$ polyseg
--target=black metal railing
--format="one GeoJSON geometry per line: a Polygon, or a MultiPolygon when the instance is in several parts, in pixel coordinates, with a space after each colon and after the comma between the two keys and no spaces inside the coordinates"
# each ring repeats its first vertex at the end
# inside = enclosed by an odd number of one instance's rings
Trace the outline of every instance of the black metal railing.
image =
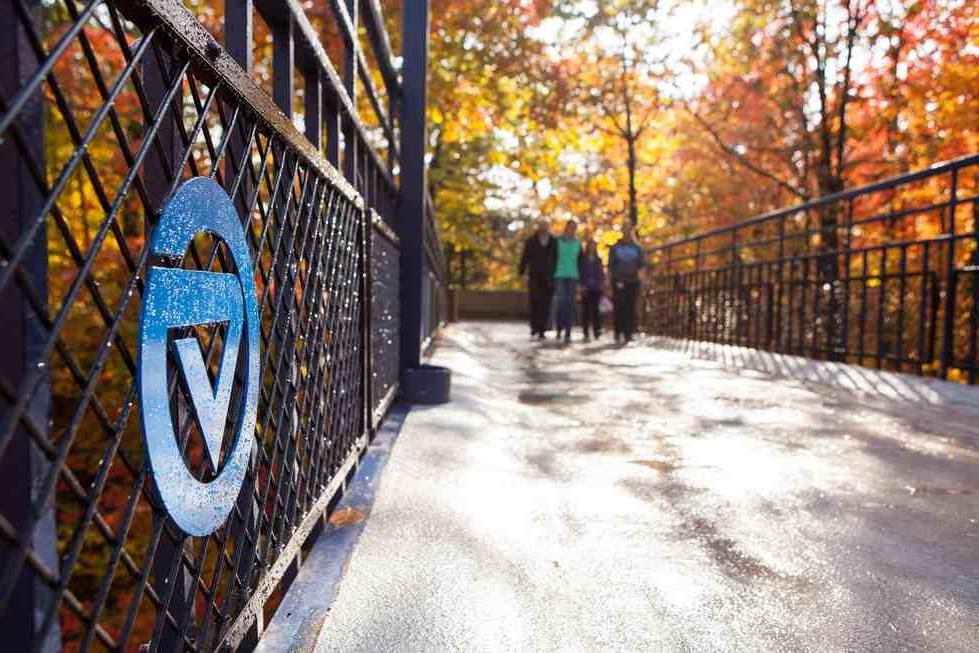
{"type": "Polygon", "coordinates": [[[443,245],[439,239],[434,217],[434,212],[431,198],[426,193],[425,202],[425,248],[422,300],[421,349],[428,352],[433,343],[436,331],[449,320],[449,307],[447,273],[447,265],[444,255],[443,245]]]}
{"type": "MultiPolygon", "coordinates": [[[[253,645],[310,543],[398,389],[401,319],[399,188],[400,79],[377,0],[329,2],[343,41],[342,75],[337,73],[302,5],[291,0],[226,0],[220,20],[223,47],[180,0],[11,0],[0,3],[0,182],[5,197],[0,222],[0,311],[6,343],[0,350],[0,565],[0,630],[3,650],[224,650],[253,645]],[[243,224],[257,286],[261,360],[257,420],[246,478],[226,523],[207,537],[187,537],[168,517],[154,488],[142,441],[137,387],[139,310],[149,261],[148,240],[167,202],[186,180],[209,176],[228,193],[243,224]],[[272,33],[271,96],[252,81],[254,20],[264,21],[272,33]],[[368,128],[358,115],[358,92],[363,92],[380,128],[368,128]],[[369,62],[375,63],[386,96],[377,88],[369,62]],[[360,25],[371,49],[361,47],[360,25]],[[301,96],[302,120],[293,111],[301,96]]],[[[197,481],[207,482],[221,472],[204,454],[202,433],[173,359],[168,361],[167,377],[171,416],[185,464],[197,481]]],[[[191,270],[238,273],[223,241],[203,233],[194,238],[178,266],[191,270]]],[[[196,337],[212,379],[227,335],[225,324],[183,327],[173,337],[196,337]]],[[[429,256],[426,269],[433,298],[444,296],[441,258],[429,256]]],[[[227,424],[237,424],[244,371],[237,369],[227,424]]],[[[429,209],[424,238],[428,251],[442,252],[429,209]]],[[[426,340],[444,319],[441,299],[423,329],[426,340]]]]}
{"type": "Polygon", "coordinates": [[[397,391],[400,371],[399,359],[400,317],[400,241],[395,233],[375,214],[371,253],[372,285],[371,305],[372,359],[372,416],[376,427],[390,405],[397,391]]]}
{"type": "Polygon", "coordinates": [[[976,383],[979,372],[977,345],[979,318],[979,156],[970,156],[761,216],[742,223],[698,234],[653,249],[644,310],[647,329],[653,334],[745,346],[784,353],[976,383]]]}

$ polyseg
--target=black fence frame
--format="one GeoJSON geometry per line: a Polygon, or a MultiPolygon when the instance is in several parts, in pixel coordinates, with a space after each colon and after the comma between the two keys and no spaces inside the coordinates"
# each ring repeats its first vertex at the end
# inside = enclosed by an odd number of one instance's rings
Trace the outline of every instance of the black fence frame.
{"type": "MultiPolygon", "coordinates": [[[[344,43],[342,74],[338,74],[298,0],[225,0],[222,46],[179,0],[60,0],[55,11],[35,0],[9,0],[0,4],[0,165],[7,208],[0,217],[0,301],[7,344],[0,354],[0,470],[7,486],[0,501],[0,631],[11,650],[225,650],[252,647],[347,482],[395,396],[405,358],[396,343],[408,331],[425,350],[447,315],[444,264],[431,200],[416,181],[424,178],[424,75],[427,53],[427,1],[406,0],[406,81],[398,71],[378,0],[331,1],[330,7],[344,43]],[[184,180],[203,174],[223,185],[243,217],[259,286],[262,339],[262,388],[251,468],[228,522],[207,538],[188,538],[167,518],[154,493],[139,439],[133,339],[137,301],[143,290],[148,237],[168,199],[184,180]],[[259,17],[272,31],[272,97],[252,81],[254,18],[259,17]],[[422,244],[421,296],[405,289],[404,239],[422,244]],[[83,238],[67,204],[74,185],[98,200],[84,215],[83,238]],[[96,107],[80,107],[71,91],[72,65],[88,82],[96,107]],[[70,149],[66,157],[49,156],[48,130],[56,122],[70,149]],[[292,122],[298,74],[303,88],[304,134],[292,122]],[[380,128],[366,127],[357,110],[358,92],[363,92],[380,128]],[[121,54],[122,69],[109,71],[98,55],[108,45],[121,54]],[[102,394],[110,367],[123,378],[120,396],[102,394]],[[385,93],[378,89],[359,34],[362,25],[385,93]],[[94,321],[83,334],[72,328],[82,305],[94,321]],[[153,631],[141,640],[134,633],[151,613],[153,631]],[[405,195],[422,196],[422,210],[412,214],[405,195]],[[400,108],[420,106],[423,110],[404,118],[400,108]],[[65,275],[65,288],[51,282],[54,273],[65,275]],[[88,214],[100,216],[88,233],[88,214]],[[52,395],[59,383],[72,389],[52,395]]],[[[188,464],[201,481],[218,472],[193,456],[197,428],[175,375],[171,383],[171,407],[188,464]]],[[[194,242],[181,266],[234,271],[219,240],[194,242]]],[[[220,326],[193,328],[210,366],[224,337],[220,326]]]]}
{"type": "Polygon", "coordinates": [[[770,213],[737,224],[700,233],[650,250],[651,271],[645,291],[643,312],[646,330],[655,335],[714,342],[975,383],[979,375],[979,155],[972,155],[770,213]]]}

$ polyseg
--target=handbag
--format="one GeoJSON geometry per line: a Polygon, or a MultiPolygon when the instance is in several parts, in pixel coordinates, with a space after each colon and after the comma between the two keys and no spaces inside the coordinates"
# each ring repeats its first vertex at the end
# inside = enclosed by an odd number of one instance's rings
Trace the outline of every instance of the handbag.
{"type": "Polygon", "coordinates": [[[599,313],[603,315],[607,315],[613,312],[613,304],[607,296],[602,296],[599,302],[599,313]]]}

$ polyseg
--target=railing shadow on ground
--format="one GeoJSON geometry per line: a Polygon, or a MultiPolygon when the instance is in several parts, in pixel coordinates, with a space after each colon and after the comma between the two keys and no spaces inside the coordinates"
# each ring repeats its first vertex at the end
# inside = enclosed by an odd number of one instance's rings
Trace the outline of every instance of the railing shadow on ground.
{"type": "Polygon", "coordinates": [[[645,339],[648,345],[654,348],[680,353],[696,359],[711,361],[730,371],[750,370],[773,378],[786,379],[857,393],[864,398],[928,406],[938,409],[950,409],[967,416],[979,416],[979,388],[939,380],[827,361],[821,361],[745,347],[698,341],[652,336],[645,339]]]}

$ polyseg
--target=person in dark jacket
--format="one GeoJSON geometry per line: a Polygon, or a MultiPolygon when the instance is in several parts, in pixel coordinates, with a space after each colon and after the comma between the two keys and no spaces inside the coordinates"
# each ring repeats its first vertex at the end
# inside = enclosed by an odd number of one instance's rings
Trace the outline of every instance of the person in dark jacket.
{"type": "Polygon", "coordinates": [[[581,255],[581,262],[580,267],[582,271],[581,283],[583,287],[583,312],[582,323],[584,339],[589,340],[589,327],[591,327],[591,336],[598,340],[601,334],[601,319],[599,307],[603,294],[605,282],[604,266],[598,253],[597,244],[594,239],[589,239],[581,255]]]}
{"type": "Polygon", "coordinates": [[[548,315],[554,288],[554,276],[557,258],[557,246],[555,238],[551,235],[548,220],[539,219],[535,233],[525,241],[519,267],[520,276],[528,273],[528,285],[530,305],[530,317],[531,335],[543,340],[547,329],[548,315]]]}
{"type": "Polygon", "coordinates": [[[640,276],[646,267],[645,254],[636,240],[634,227],[627,225],[622,238],[612,247],[609,257],[609,269],[613,291],[615,340],[618,342],[623,339],[627,342],[631,341],[635,330],[636,300],[640,284],[640,276]]]}

